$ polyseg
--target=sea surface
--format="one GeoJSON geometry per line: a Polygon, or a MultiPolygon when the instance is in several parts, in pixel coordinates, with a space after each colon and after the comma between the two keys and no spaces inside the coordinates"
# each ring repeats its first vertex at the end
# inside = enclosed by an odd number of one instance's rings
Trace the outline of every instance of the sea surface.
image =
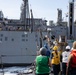
{"type": "MultiPolygon", "coordinates": [[[[35,75],[34,66],[29,66],[25,67],[13,66],[15,67],[2,68],[0,68],[0,75],[35,75]]],[[[53,75],[51,72],[50,75],[53,75]]]]}
{"type": "Polygon", "coordinates": [[[13,66],[15,67],[2,68],[0,68],[0,75],[34,75],[34,72],[32,67],[31,66],[23,67],[13,66]]]}

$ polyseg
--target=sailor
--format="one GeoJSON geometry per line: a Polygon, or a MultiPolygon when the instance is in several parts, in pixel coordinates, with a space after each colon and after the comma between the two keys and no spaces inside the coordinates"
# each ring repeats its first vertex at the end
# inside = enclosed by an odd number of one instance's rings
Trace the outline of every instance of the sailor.
{"type": "Polygon", "coordinates": [[[58,47],[56,46],[54,46],[53,49],[51,58],[51,62],[53,70],[54,75],[58,75],[60,71],[60,53],[58,51],[58,47]]]}
{"type": "Polygon", "coordinates": [[[47,43],[43,45],[45,46],[43,47],[45,47],[47,51],[46,52],[46,56],[50,57],[51,51],[50,53],[50,48],[49,48],[47,43]]]}
{"type": "Polygon", "coordinates": [[[73,49],[70,54],[68,60],[67,67],[67,71],[66,69],[67,73],[66,71],[67,75],[76,75],[76,40],[73,44],[73,49]]]}
{"type": "Polygon", "coordinates": [[[62,52],[62,75],[66,75],[66,68],[67,66],[66,65],[68,61],[68,58],[70,54],[70,46],[66,46],[65,50],[66,51],[62,52]]]}
{"type": "Polygon", "coordinates": [[[45,35],[44,39],[43,37],[44,43],[44,47],[45,47],[47,51],[46,52],[46,56],[50,57],[51,53],[51,42],[49,37],[47,36],[49,35],[45,35]]]}
{"type": "Polygon", "coordinates": [[[47,36],[49,35],[45,35],[43,39],[45,45],[47,42],[49,49],[52,49],[53,45],[53,43],[49,37],[47,36]]]}
{"type": "Polygon", "coordinates": [[[49,75],[49,70],[50,72],[49,65],[51,68],[51,62],[50,58],[46,56],[46,48],[42,47],[41,49],[40,47],[39,53],[40,51],[40,55],[37,56],[35,60],[36,64],[36,75],[49,75]]]}

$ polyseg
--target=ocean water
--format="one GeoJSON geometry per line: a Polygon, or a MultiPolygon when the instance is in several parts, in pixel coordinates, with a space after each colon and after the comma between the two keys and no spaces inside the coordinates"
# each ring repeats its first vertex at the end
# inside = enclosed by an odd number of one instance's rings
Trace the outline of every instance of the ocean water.
{"type": "MultiPolygon", "coordinates": [[[[0,67],[0,75],[35,75],[34,66],[22,67],[15,66],[13,67],[3,68],[2,70],[0,67]]],[[[50,75],[52,75],[54,74],[50,72],[50,75]]]]}
{"type": "Polygon", "coordinates": [[[20,67],[14,66],[16,67],[10,67],[1,69],[0,67],[0,75],[34,75],[34,72],[32,67],[20,67]]]}

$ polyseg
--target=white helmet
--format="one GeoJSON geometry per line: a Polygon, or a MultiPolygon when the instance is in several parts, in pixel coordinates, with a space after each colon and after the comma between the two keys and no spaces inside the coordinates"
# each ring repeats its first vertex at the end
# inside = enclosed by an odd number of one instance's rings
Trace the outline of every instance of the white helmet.
{"type": "Polygon", "coordinates": [[[70,50],[70,46],[65,46],[67,47],[65,48],[70,50]]]}

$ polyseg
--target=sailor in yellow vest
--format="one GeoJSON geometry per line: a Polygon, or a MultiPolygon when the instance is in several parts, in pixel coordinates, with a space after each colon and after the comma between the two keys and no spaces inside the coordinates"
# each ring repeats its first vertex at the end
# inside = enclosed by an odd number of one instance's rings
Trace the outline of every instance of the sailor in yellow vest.
{"type": "Polygon", "coordinates": [[[53,70],[54,75],[58,75],[60,71],[60,53],[58,51],[58,46],[54,46],[53,49],[51,58],[51,62],[53,70]]]}

